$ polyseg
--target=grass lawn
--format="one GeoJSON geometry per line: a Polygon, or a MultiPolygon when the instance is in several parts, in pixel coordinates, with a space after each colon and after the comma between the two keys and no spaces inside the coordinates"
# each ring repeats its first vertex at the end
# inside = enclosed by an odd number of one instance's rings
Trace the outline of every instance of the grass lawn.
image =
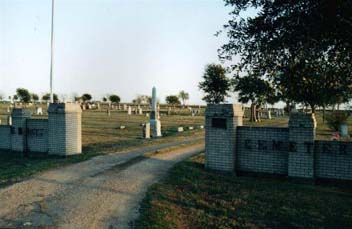
{"type": "Polygon", "coordinates": [[[314,227],[335,228],[352,228],[352,187],[348,185],[337,187],[325,185],[299,184],[291,182],[283,178],[270,178],[236,177],[230,174],[217,174],[204,169],[204,153],[185,161],[177,164],[169,173],[168,177],[161,182],[151,187],[148,191],[147,195],[142,204],[140,217],[134,224],[139,228],[231,228],[235,227],[266,228],[310,228],[314,227]]]}
{"type": "MultiPolygon", "coordinates": [[[[63,165],[82,161],[98,155],[115,152],[138,147],[164,143],[174,141],[183,140],[195,137],[200,137],[204,136],[204,130],[196,129],[200,125],[204,125],[204,116],[176,115],[166,116],[161,116],[163,138],[146,140],[142,138],[142,129],[140,124],[149,120],[147,116],[135,115],[128,116],[126,112],[112,111],[110,117],[107,116],[106,111],[87,110],[82,113],[82,132],[83,154],[79,155],[71,156],[67,158],[57,157],[37,157],[25,158],[19,153],[4,151],[0,152],[0,185],[6,183],[14,181],[22,177],[30,175],[36,172],[63,165]],[[177,126],[194,126],[196,130],[190,131],[186,131],[182,133],[175,132],[177,126]],[[126,126],[126,129],[118,129],[121,125],[126,126]]],[[[2,124],[6,124],[6,106],[0,104],[0,117],[3,121],[2,124]]],[[[46,118],[46,116],[33,116],[36,118],[46,118]]],[[[29,108],[34,112],[34,107],[29,108]]]]}

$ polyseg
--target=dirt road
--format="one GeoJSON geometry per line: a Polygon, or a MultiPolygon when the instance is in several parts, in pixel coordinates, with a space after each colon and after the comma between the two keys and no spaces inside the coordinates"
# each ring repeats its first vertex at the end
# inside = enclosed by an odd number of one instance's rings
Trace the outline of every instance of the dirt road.
{"type": "Polygon", "coordinates": [[[170,144],[145,148],[123,153],[96,157],[91,160],[42,173],[22,182],[0,189],[0,227],[39,226],[50,226],[68,228],[128,228],[131,221],[138,217],[138,207],[146,192],[148,187],[162,178],[170,167],[176,163],[204,150],[204,143],[199,143],[147,157],[142,154],[178,144],[170,144]]]}

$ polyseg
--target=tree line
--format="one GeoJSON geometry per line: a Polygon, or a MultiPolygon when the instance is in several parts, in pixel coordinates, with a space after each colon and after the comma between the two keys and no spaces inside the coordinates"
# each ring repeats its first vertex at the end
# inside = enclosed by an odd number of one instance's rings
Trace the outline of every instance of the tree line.
{"type": "MultiPolygon", "coordinates": [[[[9,96],[9,99],[12,100],[21,102],[26,103],[43,101],[44,102],[50,102],[50,93],[45,93],[41,98],[35,93],[31,93],[28,89],[22,88],[16,88],[16,94],[12,96],[9,96]]],[[[180,91],[179,95],[171,95],[166,97],[166,103],[173,105],[177,105],[181,104],[186,105],[187,100],[189,100],[189,93],[184,91],[180,91]]],[[[143,95],[137,95],[137,97],[131,101],[135,104],[151,104],[151,100],[152,100],[151,96],[143,95]]],[[[83,102],[92,102],[93,97],[90,93],[85,93],[80,96],[75,95],[73,98],[74,101],[83,102]]],[[[117,104],[121,102],[121,97],[115,94],[111,94],[103,97],[102,100],[104,102],[109,102],[117,104]]],[[[59,97],[57,94],[53,94],[54,102],[59,102],[59,97]]],[[[4,99],[4,97],[1,93],[0,97],[0,101],[4,99]]]]}

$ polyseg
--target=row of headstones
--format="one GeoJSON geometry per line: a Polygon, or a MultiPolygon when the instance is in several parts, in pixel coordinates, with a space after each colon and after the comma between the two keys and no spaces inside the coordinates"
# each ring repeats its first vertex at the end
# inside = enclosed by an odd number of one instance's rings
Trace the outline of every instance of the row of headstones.
{"type": "MultiPolygon", "coordinates": [[[[43,108],[39,106],[36,106],[35,109],[35,114],[38,115],[43,115],[43,108]]],[[[15,106],[11,105],[7,107],[7,113],[11,113],[11,112],[14,107],[15,106]]]]}
{"type": "MultiPolygon", "coordinates": [[[[121,104],[116,105],[110,104],[109,105],[109,110],[119,110],[128,111],[126,112],[130,115],[135,114],[142,115],[143,113],[143,109],[140,104],[136,107],[129,106],[126,104],[121,105],[121,104]]],[[[96,109],[100,110],[100,105],[99,103],[95,104],[86,103],[82,104],[81,105],[82,110],[86,110],[96,109]]],[[[190,112],[192,116],[199,115],[201,114],[201,108],[195,109],[194,109],[191,107],[187,107],[187,108],[190,112]]],[[[167,114],[170,115],[172,111],[172,109],[173,108],[169,107],[167,109],[167,114]]],[[[158,105],[158,109],[160,112],[160,105],[158,105]]],[[[146,106],[149,107],[150,110],[150,106],[146,106]]]]}
{"type": "MultiPolygon", "coordinates": [[[[259,117],[265,119],[272,119],[273,115],[272,117],[272,111],[270,110],[263,110],[265,111],[260,111],[259,113],[259,117]]],[[[285,114],[284,110],[282,109],[275,109],[273,112],[275,117],[283,117],[285,114]]]]}
{"type": "MultiPolygon", "coordinates": [[[[140,126],[142,126],[142,135],[144,139],[148,139],[154,136],[151,136],[151,128],[150,123],[144,123],[140,126]]],[[[177,127],[176,130],[176,132],[180,133],[185,131],[185,128],[183,127],[177,127]]],[[[195,130],[195,127],[194,126],[190,126],[186,129],[190,130],[188,131],[195,130]]],[[[198,129],[204,129],[204,127],[205,126],[202,125],[198,126],[198,129]]]]}

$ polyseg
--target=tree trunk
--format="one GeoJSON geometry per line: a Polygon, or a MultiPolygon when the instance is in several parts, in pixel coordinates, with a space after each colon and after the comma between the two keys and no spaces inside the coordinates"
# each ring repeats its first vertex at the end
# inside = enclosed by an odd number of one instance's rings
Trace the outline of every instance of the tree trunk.
{"type": "Polygon", "coordinates": [[[315,114],[316,109],[315,111],[315,105],[311,105],[313,104],[309,105],[311,106],[312,113],[315,114]]]}
{"type": "Polygon", "coordinates": [[[286,101],[286,106],[288,114],[289,113],[291,112],[290,102],[288,101],[286,101]]]}
{"type": "Polygon", "coordinates": [[[257,105],[255,106],[256,116],[256,122],[261,122],[261,121],[260,112],[259,114],[260,110],[259,111],[260,107],[257,105]]]}
{"type": "Polygon", "coordinates": [[[256,122],[256,105],[252,102],[250,109],[250,122],[256,122]]]}

